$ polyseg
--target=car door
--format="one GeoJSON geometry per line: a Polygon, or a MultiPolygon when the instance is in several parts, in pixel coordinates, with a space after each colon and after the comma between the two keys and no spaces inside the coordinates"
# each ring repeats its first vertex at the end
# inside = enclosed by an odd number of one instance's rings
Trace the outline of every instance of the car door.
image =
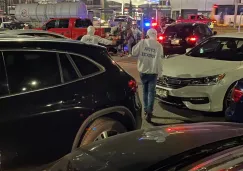
{"type": "MultiPolygon", "coordinates": [[[[75,23],[74,21],[74,26],[72,30],[72,39],[76,40],[78,40],[76,39],[81,40],[82,36],[87,34],[87,27],[91,26],[92,25],[93,25],[91,21],[87,19],[76,19],[75,23]]],[[[97,30],[96,33],[97,35],[97,30]]]]}
{"type": "MultiPolygon", "coordinates": [[[[4,61],[8,83],[9,93],[0,97],[0,133],[1,137],[0,146],[1,153],[4,158],[12,162],[17,161],[26,163],[30,162],[54,160],[69,152],[71,148],[73,140],[79,127],[83,120],[80,114],[80,110],[75,108],[78,102],[74,100],[76,89],[73,87],[75,83],[74,80],[79,79],[78,75],[74,69],[71,73],[69,69],[64,69],[60,64],[68,65],[68,61],[64,63],[60,58],[61,54],[54,52],[23,50],[7,50],[2,52],[4,61]],[[64,73],[70,77],[63,77],[64,73]]],[[[0,83],[0,88],[4,90],[2,93],[6,92],[6,88],[2,88],[0,83]]],[[[4,85],[4,79],[1,84],[4,85]]],[[[0,74],[5,73],[0,71],[0,74]]]]}
{"type": "Polygon", "coordinates": [[[46,30],[51,31],[49,32],[54,32],[65,36],[69,38],[71,37],[71,29],[69,25],[69,19],[55,19],[57,20],[52,20],[46,24],[46,30]]]}

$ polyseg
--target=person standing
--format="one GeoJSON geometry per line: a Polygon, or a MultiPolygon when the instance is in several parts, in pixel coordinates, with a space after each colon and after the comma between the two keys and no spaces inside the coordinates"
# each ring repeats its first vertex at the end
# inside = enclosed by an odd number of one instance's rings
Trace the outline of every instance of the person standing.
{"type": "Polygon", "coordinates": [[[130,57],[132,56],[132,48],[135,43],[135,39],[132,31],[131,26],[129,23],[127,26],[126,33],[127,37],[126,35],[126,43],[128,47],[128,54],[129,52],[128,57],[130,57]]]}
{"type": "Polygon", "coordinates": [[[141,40],[139,43],[134,46],[132,50],[132,54],[134,57],[138,57],[137,69],[138,69],[143,87],[143,99],[144,105],[145,119],[149,122],[151,122],[151,118],[153,114],[153,110],[155,97],[155,91],[156,83],[158,76],[161,76],[162,72],[162,59],[164,56],[163,48],[161,44],[157,41],[157,31],[154,29],[149,29],[147,32],[148,39],[141,40]]]}
{"type": "Polygon", "coordinates": [[[141,39],[142,33],[138,28],[136,22],[134,25],[133,23],[132,31],[135,39],[135,43],[136,43],[141,39]]]}
{"type": "Polygon", "coordinates": [[[93,26],[89,26],[87,29],[87,34],[82,37],[81,42],[89,44],[94,44],[98,45],[99,44],[108,45],[112,45],[116,44],[116,41],[113,41],[103,38],[99,36],[95,35],[95,27],[93,26]]]}

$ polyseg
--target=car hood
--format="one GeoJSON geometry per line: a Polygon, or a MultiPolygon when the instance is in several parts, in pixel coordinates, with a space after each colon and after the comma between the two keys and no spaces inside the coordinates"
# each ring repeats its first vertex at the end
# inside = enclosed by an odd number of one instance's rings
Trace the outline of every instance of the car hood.
{"type": "Polygon", "coordinates": [[[231,61],[215,60],[196,57],[191,57],[184,55],[181,55],[173,57],[163,60],[163,75],[170,76],[170,77],[189,78],[198,78],[208,76],[212,76],[225,73],[235,69],[239,67],[241,63],[242,62],[236,61],[237,62],[231,61]]]}
{"type": "Polygon", "coordinates": [[[158,162],[188,150],[199,147],[205,144],[212,143],[221,140],[243,135],[243,124],[231,123],[212,122],[210,123],[182,124],[152,128],[147,130],[140,130],[127,133],[112,137],[105,140],[96,142],[78,149],[70,154],[64,157],[48,168],[45,168],[46,171],[69,171],[80,170],[84,171],[101,170],[125,170],[142,170],[158,162]]]}

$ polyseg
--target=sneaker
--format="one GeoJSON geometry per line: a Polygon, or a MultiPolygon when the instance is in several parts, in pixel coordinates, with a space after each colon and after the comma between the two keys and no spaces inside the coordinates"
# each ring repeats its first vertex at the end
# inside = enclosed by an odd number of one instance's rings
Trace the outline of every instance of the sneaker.
{"type": "Polygon", "coordinates": [[[145,120],[149,123],[151,123],[151,121],[152,115],[150,114],[146,114],[145,116],[145,120]]]}
{"type": "Polygon", "coordinates": [[[130,55],[129,53],[128,57],[132,57],[131,53],[130,55]]]}

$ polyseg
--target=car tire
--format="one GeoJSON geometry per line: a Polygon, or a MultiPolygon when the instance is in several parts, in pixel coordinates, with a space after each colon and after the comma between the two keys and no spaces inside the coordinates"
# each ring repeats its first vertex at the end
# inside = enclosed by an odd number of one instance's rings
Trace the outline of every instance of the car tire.
{"type": "Polygon", "coordinates": [[[88,144],[98,140],[108,138],[104,136],[107,135],[108,135],[108,137],[122,133],[127,132],[127,130],[120,122],[106,117],[102,117],[97,119],[87,128],[84,136],[81,141],[80,146],[88,144]]]}
{"type": "Polygon", "coordinates": [[[231,96],[232,91],[235,85],[235,83],[233,83],[228,89],[225,95],[223,103],[223,111],[224,113],[229,106],[229,104],[227,103],[230,103],[226,101],[230,100],[228,99],[230,95],[231,96]]]}

